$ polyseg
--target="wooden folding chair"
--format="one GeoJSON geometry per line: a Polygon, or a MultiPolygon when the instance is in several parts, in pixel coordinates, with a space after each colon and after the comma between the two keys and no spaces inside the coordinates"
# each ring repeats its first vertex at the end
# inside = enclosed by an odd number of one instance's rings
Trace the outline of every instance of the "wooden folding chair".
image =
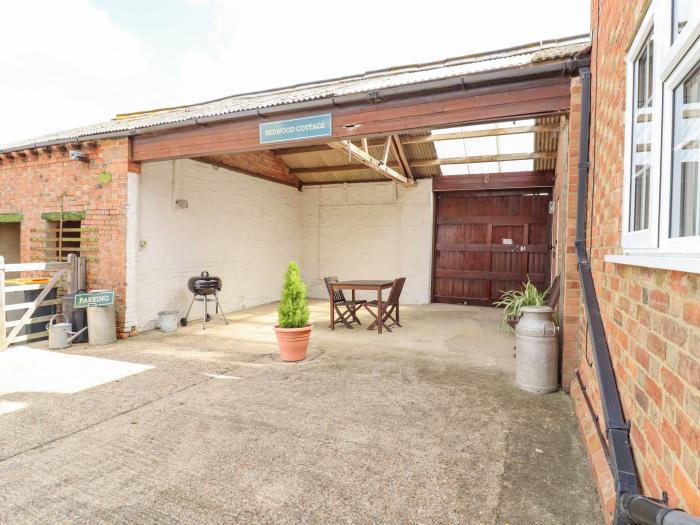
{"type": "Polygon", "coordinates": [[[362,300],[348,301],[345,297],[343,291],[340,289],[331,290],[331,284],[339,282],[337,276],[324,277],[325,284],[330,297],[334,298],[334,309],[338,316],[335,320],[334,323],[342,323],[348,328],[353,329],[352,323],[362,324],[357,316],[357,312],[367,300],[362,300]]]}
{"type": "Polygon", "coordinates": [[[402,277],[395,280],[388,297],[387,301],[382,301],[383,314],[380,322],[378,310],[376,314],[371,308],[379,309],[377,300],[367,302],[363,305],[371,314],[376,319],[367,329],[373,329],[377,328],[378,323],[381,322],[383,327],[392,332],[391,327],[403,327],[400,323],[400,307],[399,302],[406,278],[402,277]],[[387,323],[391,320],[391,324],[387,323]]]}

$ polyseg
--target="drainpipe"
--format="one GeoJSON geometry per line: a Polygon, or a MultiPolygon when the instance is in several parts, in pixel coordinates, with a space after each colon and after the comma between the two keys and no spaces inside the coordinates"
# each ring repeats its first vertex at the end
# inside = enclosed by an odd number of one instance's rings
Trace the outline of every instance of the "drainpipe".
{"type": "Polygon", "coordinates": [[[593,352],[610,456],[610,467],[615,481],[616,501],[613,525],[700,525],[700,519],[677,509],[671,509],[662,502],[641,495],[630,440],[630,426],[624,416],[591,270],[590,259],[586,249],[586,218],[589,169],[589,148],[591,85],[591,74],[589,66],[579,69],[582,82],[577,208],[576,233],[575,244],[582,295],[587,317],[593,352]]]}

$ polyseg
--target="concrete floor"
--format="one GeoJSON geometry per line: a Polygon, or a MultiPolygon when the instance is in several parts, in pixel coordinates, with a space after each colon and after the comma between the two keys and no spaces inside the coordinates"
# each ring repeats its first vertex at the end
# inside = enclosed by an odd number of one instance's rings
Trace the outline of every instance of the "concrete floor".
{"type": "Polygon", "coordinates": [[[231,314],[228,328],[217,318],[204,333],[196,322],[174,334],[149,333],[106,347],[92,348],[82,344],[62,353],[19,348],[0,356],[0,523],[339,523],[600,524],[602,519],[569,397],[561,393],[538,396],[514,388],[513,338],[499,333],[499,312],[486,308],[440,305],[403,308],[403,329],[381,335],[361,329],[328,331],[326,302],[312,304],[314,327],[309,359],[294,365],[280,362],[273,334],[274,304],[231,314]]]}

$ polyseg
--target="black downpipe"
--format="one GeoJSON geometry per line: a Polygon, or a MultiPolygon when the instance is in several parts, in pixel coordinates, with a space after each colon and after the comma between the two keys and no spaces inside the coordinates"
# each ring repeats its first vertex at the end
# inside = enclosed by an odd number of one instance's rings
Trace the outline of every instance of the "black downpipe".
{"type": "Polygon", "coordinates": [[[589,168],[589,145],[591,98],[591,74],[589,66],[579,69],[582,82],[581,107],[576,233],[575,244],[582,295],[587,316],[605,425],[605,430],[610,457],[610,464],[616,487],[616,502],[613,525],[645,525],[700,524],[700,519],[678,510],[672,510],[662,502],[640,495],[640,488],[631,448],[629,426],[624,416],[615,377],[591,270],[590,260],[586,248],[586,223],[589,168]]]}

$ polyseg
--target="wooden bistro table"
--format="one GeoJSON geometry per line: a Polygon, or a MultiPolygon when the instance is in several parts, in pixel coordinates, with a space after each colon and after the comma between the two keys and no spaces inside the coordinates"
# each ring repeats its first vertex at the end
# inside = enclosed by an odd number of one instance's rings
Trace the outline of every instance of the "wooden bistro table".
{"type": "MultiPolygon", "coordinates": [[[[394,280],[349,280],[339,282],[331,283],[331,291],[338,289],[352,290],[352,301],[355,301],[356,290],[373,291],[377,291],[377,305],[379,318],[381,321],[384,310],[382,299],[382,290],[393,287],[394,280]]],[[[335,305],[334,294],[331,292],[330,305],[331,329],[334,330],[335,324],[335,318],[334,311],[335,305]]],[[[382,334],[382,324],[380,321],[377,325],[378,334],[382,334]]]]}

